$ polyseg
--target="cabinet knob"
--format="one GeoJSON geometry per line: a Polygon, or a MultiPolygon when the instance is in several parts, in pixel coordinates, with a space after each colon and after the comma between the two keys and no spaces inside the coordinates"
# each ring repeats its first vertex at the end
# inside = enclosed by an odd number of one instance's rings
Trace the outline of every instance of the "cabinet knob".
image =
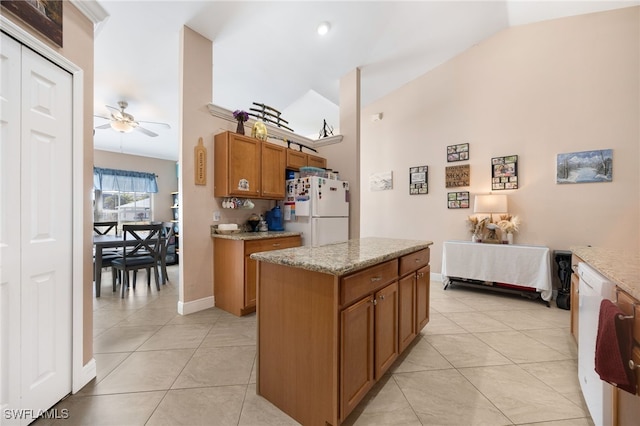
{"type": "Polygon", "coordinates": [[[375,276],[377,277],[372,277],[371,280],[371,282],[376,282],[381,280],[383,278],[380,276],[375,276]]]}
{"type": "Polygon", "coordinates": [[[418,278],[422,278],[424,275],[425,274],[421,272],[417,274],[417,276],[418,278]]]}
{"type": "Polygon", "coordinates": [[[633,360],[629,360],[628,364],[630,369],[633,370],[640,368],[640,364],[635,364],[633,360]]]}
{"type": "Polygon", "coordinates": [[[380,295],[380,299],[383,300],[385,299],[385,296],[384,295],[380,295]]]}

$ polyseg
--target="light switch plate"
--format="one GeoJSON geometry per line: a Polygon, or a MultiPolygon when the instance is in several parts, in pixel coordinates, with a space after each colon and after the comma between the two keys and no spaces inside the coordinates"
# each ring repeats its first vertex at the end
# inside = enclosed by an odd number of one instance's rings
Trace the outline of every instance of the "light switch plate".
{"type": "Polygon", "coordinates": [[[220,221],[220,211],[214,211],[213,214],[213,221],[218,222],[216,221],[220,221]]]}

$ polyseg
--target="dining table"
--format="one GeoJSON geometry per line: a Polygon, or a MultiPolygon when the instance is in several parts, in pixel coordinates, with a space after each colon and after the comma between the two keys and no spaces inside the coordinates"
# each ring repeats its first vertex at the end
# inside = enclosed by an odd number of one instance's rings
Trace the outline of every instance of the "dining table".
{"type": "MultiPolygon", "coordinates": [[[[129,239],[125,241],[123,235],[105,234],[107,235],[93,235],[94,255],[94,271],[95,293],[95,297],[100,297],[101,289],[102,260],[105,249],[116,248],[122,248],[126,242],[126,246],[134,246],[140,242],[135,239],[129,239]]],[[[142,232],[140,235],[145,236],[142,232]]],[[[165,261],[163,257],[161,261],[165,261]]]]}

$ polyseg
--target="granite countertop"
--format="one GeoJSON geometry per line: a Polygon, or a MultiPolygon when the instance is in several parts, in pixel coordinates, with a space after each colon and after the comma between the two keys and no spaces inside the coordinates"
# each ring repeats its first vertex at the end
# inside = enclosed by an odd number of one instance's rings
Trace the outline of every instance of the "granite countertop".
{"type": "Polygon", "coordinates": [[[582,247],[571,247],[572,252],[613,282],[621,289],[628,293],[635,298],[640,300],[640,253],[636,251],[632,251],[595,247],[582,247]]]}
{"type": "Polygon", "coordinates": [[[212,224],[211,229],[211,237],[216,238],[228,239],[235,240],[254,240],[285,237],[299,236],[303,233],[300,232],[278,231],[256,232],[242,232],[231,234],[219,234],[215,233],[214,229],[212,224]]]}
{"type": "Polygon", "coordinates": [[[346,242],[314,247],[306,246],[252,254],[250,257],[255,260],[283,265],[340,276],[428,247],[432,245],[432,241],[424,241],[397,239],[378,238],[353,239],[346,242]]]}

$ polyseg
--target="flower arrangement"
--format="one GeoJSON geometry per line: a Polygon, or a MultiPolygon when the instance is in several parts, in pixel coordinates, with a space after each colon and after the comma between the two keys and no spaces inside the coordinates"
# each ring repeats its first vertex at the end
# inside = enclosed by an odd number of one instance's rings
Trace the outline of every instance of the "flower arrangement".
{"type": "Polygon", "coordinates": [[[233,113],[233,117],[238,121],[243,122],[247,121],[249,117],[249,115],[246,111],[240,110],[235,110],[233,113]]]}
{"type": "Polygon", "coordinates": [[[478,236],[482,236],[482,235],[489,220],[487,217],[480,219],[475,216],[468,216],[467,221],[468,227],[471,234],[478,236]]]}
{"type": "Polygon", "coordinates": [[[516,216],[512,216],[507,214],[503,215],[500,215],[500,219],[497,223],[498,227],[504,232],[511,233],[517,232],[521,223],[520,219],[516,216]]]}

